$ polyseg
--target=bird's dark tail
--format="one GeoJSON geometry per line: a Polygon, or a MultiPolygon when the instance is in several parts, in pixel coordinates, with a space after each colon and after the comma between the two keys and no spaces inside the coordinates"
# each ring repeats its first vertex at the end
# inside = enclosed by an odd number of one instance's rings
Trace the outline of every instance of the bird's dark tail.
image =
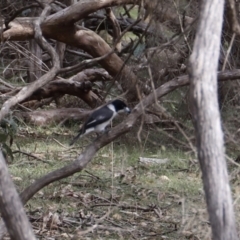
{"type": "Polygon", "coordinates": [[[78,136],[75,136],[71,142],[68,144],[71,146],[80,138],[82,137],[84,133],[83,129],[81,129],[77,135],[78,136]]]}

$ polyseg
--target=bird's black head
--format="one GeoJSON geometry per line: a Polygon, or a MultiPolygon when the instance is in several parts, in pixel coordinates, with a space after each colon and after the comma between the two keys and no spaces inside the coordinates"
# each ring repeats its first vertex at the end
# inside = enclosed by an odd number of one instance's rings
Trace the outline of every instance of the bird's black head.
{"type": "Polygon", "coordinates": [[[115,100],[111,103],[114,107],[116,111],[117,112],[121,112],[126,111],[124,112],[130,113],[131,111],[127,106],[122,100],[117,99],[115,100]]]}

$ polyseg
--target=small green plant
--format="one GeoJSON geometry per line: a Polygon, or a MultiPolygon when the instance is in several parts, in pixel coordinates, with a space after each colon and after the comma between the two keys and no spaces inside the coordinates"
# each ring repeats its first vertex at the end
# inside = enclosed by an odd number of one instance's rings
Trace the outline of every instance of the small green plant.
{"type": "Polygon", "coordinates": [[[7,158],[9,155],[12,160],[13,158],[13,154],[11,148],[11,146],[12,144],[17,131],[17,125],[13,118],[11,117],[8,119],[3,119],[0,123],[0,143],[1,149],[3,153],[5,158],[7,158]],[[7,142],[9,138],[9,145],[7,142]]]}

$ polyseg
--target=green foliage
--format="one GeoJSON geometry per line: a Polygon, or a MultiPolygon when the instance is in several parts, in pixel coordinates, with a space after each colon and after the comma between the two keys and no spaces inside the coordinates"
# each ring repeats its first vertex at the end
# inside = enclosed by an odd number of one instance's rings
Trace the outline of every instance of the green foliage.
{"type": "Polygon", "coordinates": [[[1,149],[6,159],[7,155],[8,156],[12,159],[13,159],[13,154],[11,148],[11,146],[12,144],[17,131],[17,125],[11,115],[9,119],[3,119],[0,123],[0,139],[1,149]],[[9,138],[9,143],[7,143],[7,141],[9,138]]]}

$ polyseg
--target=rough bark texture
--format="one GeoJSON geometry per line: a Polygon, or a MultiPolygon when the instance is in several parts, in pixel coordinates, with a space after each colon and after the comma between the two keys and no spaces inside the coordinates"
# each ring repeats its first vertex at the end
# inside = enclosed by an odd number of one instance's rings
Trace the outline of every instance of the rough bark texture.
{"type": "Polygon", "coordinates": [[[33,233],[32,227],[31,226],[26,215],[22,204],[19,196],[10,177],[4,158],[0,150],[0,207],[1,213],[8,230],[11,239],[22,240],[32,240],[36,239],[33,233]]]}
{"type": "Polygon", "coordinates": [[[230,188],[229,183],[226,163],[224,155],[224,144],[220,118],[217,94],[217,71],[221,37],[221,28],[222,28],[224,0],[203,0],[201,10],[200,21],[195,40],[194,45],[193,53],[190,59],[190,87],[192,98],[192,107],[197,138],[198,157],[203,175],[203,181],[210,221],[212,229],[213,239],[218,240],[227,240],[238,239],[236,230],[234,214],[230,188]]]}

